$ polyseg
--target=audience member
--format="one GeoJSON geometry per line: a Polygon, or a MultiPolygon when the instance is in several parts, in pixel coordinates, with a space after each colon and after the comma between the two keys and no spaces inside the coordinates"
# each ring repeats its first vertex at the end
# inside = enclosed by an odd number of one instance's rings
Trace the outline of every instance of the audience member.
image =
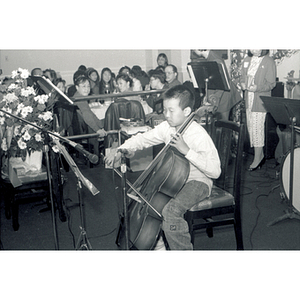
{"type": "Polygon", "coordinates": [[[80,65],[78,68],[78,70],[85,72],[86,72],[87,68],[85,65],[80,65]]]}
{"type": "Polygon", "coordinates": [[[160,53],[157,57],[157,65],[162,67],[165,68],[168,64],[168,59],[165,53],[160,53]]]}
{"type": "MultiPolygon", "coordinates": [[[[150,86],[152,90],[156,90],[165,89],[167,88],[166,77],[164,72],[160,70],[151,70],[150,72],[149,70],[150,82],[150,86]]],[[[146,100],[147,103],[153,110],[154,111],[159,114],[162,114],[163,111],[162,100],[161,94],[154,94],[149,96],[146,100]]]]}
{"type": "Polygon", "coordinates": [[[41,95],[46,93],[41,89],[41,87],[31,78],[34,76],[42,76],[43,74],[43,73],[42,69],[37,67],[31,70],[31,77],[30,75],[28,79],[27,77],[27,84],[28,86],[32,86],[35,90],[37,95],[41,95]]]}
{"type": "MultiPolygon", "coordinates": [[[[102,129],[104,124],[101,122],[91,110],[87,101],[80,101],[75,103],[79,109],[78,114],[79,123],[81,132],[81,134],[88,133],[96,132],[103,135],[103,131],[102,129]]],[[[77,97],[88,96],[90,93],[90,85],[89,81],[87,77],[83,75],[81,75],[76,78],[75,82],[76,92],[73,97],[77,97]]]]}
{"type": "Polygon", "coordinates": [[[56,78],[57,80],[57,75],[55,71],[51,69],[47,69],[43,71],[43,74],[46,78],[51,79],[49,80],[53,83],[56,78]]]}
{"type": "Polygon", "coordinates": [[[43,74],[43,73],[42,69],[37,67],[37,68],[32,69],[31,74],[31,76],[42,76],[43,74]]]}
{"type": "Polygon", "coordinates": [[[129,92],[133,90],[131,88],[132,84],[132,79],[126,74],[120,73],[116,78],[116,80],[118,87],[120,93],[129,92]]]}
{"type": "Polygon", "coordinates": [[[79,69],[73,74],[73,85],[72,85],[68,88],[67,93],[68,97],[73,97],[77,90],[76,89],[75,83],[76,79],[80,76],[84,76],[86,75],[86,71],[83,70],[83,68],[79,69]]]}
{"type": "MultiPolygon", "coordinates": [[[[139,67],[140,68],[135,68],[133,67],[130,72],[130,76],[132,79],[132,90],[133,92],[137,92],[144,91],[147,85],[148,86],[149,84],[149,78],[147,74],[139,67]]],[[[149,106],[145,100],[146,96],[136,95],[138,96],[132,96],[131,99],[134,100],[140,101],[143,107],[144,111],[146,115],[150,113],[152,113],[153,109],[149,106]]],[[[150,86],[149,88],[146,89],[150,89],[150,86]]]]}
{"type": "Polygon", "coordinates": [[[103,68],[101,72],[100,87],[100,94],[109,94],[115,92],[115,88],[113,80],[112,71],[107,67],[105,68],[103,68]]]}
{"type": "Polygon", "coordinates": [[[133,82],[132,89],[134,91],[143,91],[147,88],[148,89],[150,88],[149,83],[149,77],[146,72],[142,70],[140,66],[133,66],[129,74],[129,75],[133,82]]]}
{"type": "Polygon", "coordinates": [[[177,69],[177,67],[171,64],[170,64],[165,67],[166,80],[168,84],[168,88],[170,88],[177,85],[180,85],[181,83],[177,78],[178,74],[177,69]]]}
{"type": "Polygon", "coordinates": [[[118,75],[122,74],[129,75],[129,74],[131,70],[128,66],[124,66],[120,68],[118,74],[118,75]]]}
{"type": "Polygon", "coordinates": [[[100,94],[100,79],[98,71],[93,68],[88,68],[86,71],[86,73],[90,83],[91,92],[89,93],[92,95],[96,95],[100,94]]]}
{"type": "Polygon", "coordinates": [[[66,85],[66,81],[61,78],[56,78],[58,79],[54,80],[53,84],[64,93],[65,93],[66,85]]]}

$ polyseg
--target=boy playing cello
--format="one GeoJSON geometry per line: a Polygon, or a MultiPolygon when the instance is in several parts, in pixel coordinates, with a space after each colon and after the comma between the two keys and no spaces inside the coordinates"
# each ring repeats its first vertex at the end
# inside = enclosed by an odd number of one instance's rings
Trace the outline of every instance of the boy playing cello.
{"type": "Polygon", "coordinates": [[[210,195],[211,189],[213,184],[212,179],[218,178],[221,172],[218,153],[212,140],[204,128],[198,123],[194,121],[189,125],[183,134],[176,133],[178,130],[191,113],[194,106],[194,96],[188,88],[182,85],[177,85],[166,91],[163,96],[163,110],[166,120],[151,130],[147,132],[134,136],[129,139],[112,153],[105,157],[105,163],[112,166],[113,162],[118,162],[121,158],[121,154],[117,149],[126,149],[128,152],[127,156],[132,157],[135,151],[163,143],[168,143],[179,151],[189,162],[189,174],[185,184],[176,196],[169,201],[164,207],[162,211],[163,221],[162,226],[166,239],[171,250],[193,250],[187,222],[184,219],[184,213],[197,203],[203,200],[210,195]]]}

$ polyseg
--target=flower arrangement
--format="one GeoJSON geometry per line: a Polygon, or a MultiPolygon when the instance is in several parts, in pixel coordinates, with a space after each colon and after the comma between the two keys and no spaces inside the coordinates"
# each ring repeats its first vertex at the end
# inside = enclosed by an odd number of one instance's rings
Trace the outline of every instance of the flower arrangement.
{"type": "Polygon", "coordinates": [[[12,76],[8,79],[8,83],[4,82],[0,85],[0,115],[0,135],[1,149],[5,152],[9,152],[9,156],[20,156],[25,159],[27,153],[43,150],[44,138],[40,129],[35,127],[9,115],[3,112],[7,112],[11,114],[47,130],[51,130],[52,126],[53,115],[51,109],[51,95],[37,95],[36,92],[32,86],[27,86],[27,78],[30,76],[28,70],[19,68],[18,70],[12,72],[12,76]]]}

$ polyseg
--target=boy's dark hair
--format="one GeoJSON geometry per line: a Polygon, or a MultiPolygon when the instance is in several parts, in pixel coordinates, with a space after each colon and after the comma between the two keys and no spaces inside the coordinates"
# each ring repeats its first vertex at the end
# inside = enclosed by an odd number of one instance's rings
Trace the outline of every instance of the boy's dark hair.
{"type": "Polygon", "coordinates": [[[175,99],[179,99],[180,100],[179,105],[183,111],[186,107],[190,107],[192,110],[193,111],[195,99],[193,94],[188,87],[187,87],[183,85],[177,85],[167,90],[163,95],[163,100],[175,99]]]}

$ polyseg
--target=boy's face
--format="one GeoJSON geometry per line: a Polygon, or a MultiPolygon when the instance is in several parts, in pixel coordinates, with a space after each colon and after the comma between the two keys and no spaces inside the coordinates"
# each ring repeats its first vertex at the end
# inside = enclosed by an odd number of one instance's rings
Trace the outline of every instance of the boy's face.
{"type": "Polygon", "coordinates": [[[172,99],[164,100],[163,102],[164,110],[164,114],[167,121],[171,127],[175,127],[178,129],[186,119],[192,110],[188,107],[183,110],[181,108],[179,105],[180,100],[179,99],[171,98],[172,99]]]}

